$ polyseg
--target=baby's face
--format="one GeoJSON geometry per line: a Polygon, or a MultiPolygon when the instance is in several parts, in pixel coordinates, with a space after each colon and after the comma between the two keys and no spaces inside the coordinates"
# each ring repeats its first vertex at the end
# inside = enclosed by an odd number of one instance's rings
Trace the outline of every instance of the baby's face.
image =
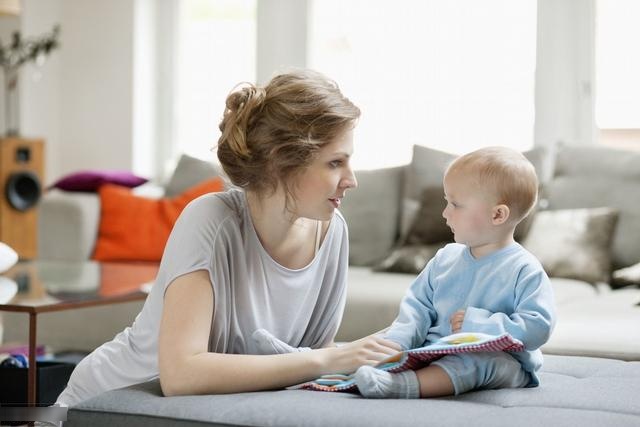
{"type": "Polygon", "coordinates": [[[494,227],[492,221],[492,211],[494,204],[494,197],[479,188],[478,184],[471,179],[462,172],[455,171],[446,174],[443,183],[447,205],[442,214],[454,234],[455,242],[467,245],[472,248],[490,243],[494,227]]]}

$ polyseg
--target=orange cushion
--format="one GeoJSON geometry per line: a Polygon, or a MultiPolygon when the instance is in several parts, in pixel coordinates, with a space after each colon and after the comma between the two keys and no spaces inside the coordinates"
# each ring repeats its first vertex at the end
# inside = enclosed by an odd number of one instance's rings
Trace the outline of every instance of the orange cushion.
{"type": "Polygon", "coordinates": [[[167,240],[175,222],[186,205],[192,200],[207,193],[221,191],[225,188],[221,178],[217,177],[203,182],[187,190],[174,198],[151,199],[134,195],[129,188],[108,184],[102,185],[99,190],[101,206],[101,214],[98,237],[93,259],[100,261],[160,261],[167,240]]]}

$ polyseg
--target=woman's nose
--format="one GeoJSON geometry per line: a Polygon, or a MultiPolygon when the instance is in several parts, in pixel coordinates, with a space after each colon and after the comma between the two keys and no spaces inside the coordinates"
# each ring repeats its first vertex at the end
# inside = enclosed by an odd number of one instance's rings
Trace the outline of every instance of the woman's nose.
{"type": "Polygon", "coordinates": [[[345,188],[357,188],[358,185],[357,180],[353,171],[350,167],[348,171],[348,172],[342,180],[341,184],[343,184],[341,186],[345,188]]]}

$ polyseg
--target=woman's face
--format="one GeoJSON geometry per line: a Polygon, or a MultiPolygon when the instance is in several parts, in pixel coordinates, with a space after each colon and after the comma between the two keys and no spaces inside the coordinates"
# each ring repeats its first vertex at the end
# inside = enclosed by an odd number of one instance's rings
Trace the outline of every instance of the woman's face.
{"type": "Polygon", "coordinates": [[[350,158],[353,152],[353,131],[349,130],[330,143],[322,147],[314,161],[305,169],[299,177],[294,192],[294,212],[297,216],[320,220],[330,220],[334,213],[335,209],[339,208],[347,189],[357,187],[357,182],[350,164],[350,158]]]}

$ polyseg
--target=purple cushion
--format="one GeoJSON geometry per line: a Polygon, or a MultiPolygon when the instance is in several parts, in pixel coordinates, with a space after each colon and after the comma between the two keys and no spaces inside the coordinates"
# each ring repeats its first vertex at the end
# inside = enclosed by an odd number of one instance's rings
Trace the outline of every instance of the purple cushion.
{"type": "Polygon", "coordinates": [[[123,186],[131,188],[147,183],[147,179],[135,175],[127,171],[80,171],[64,176],[48,188],[56,188],[67,191],[86,192],[96,192],[102,184],[109,183],[123,186]]]}

